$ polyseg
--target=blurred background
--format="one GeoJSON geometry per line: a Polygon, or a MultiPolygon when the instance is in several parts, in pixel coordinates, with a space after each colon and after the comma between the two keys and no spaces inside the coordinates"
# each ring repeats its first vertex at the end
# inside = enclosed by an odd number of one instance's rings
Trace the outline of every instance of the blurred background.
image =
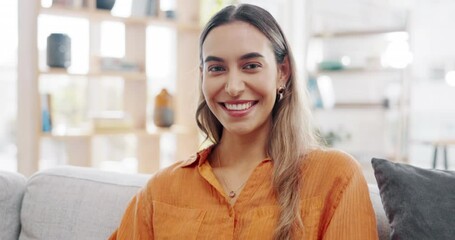
{"type": "Polygon", "coordinates": [[[29,175],[38,170],[65,164],[94,167],[110,171],[131,172],[151,172],[191,155],[204,145],[195,125],[194,114],[198,97],[198,36],[204,24],[212,14],[228,4],[251,3],[267,9],[280,23],[294,51],[301,85],[308,90],[317,126],[327,145],[343,150],[353,155],[363,166],[368,181],[374,182],[370,162],[373,156],[427,168],[455,169],[455,57],[454,2],[450,0],[347,0],[342,2],[331,0],[250,0],[51,0],[31,1],[0,1],[0,26],[3,32],[0,42],[0,95],[2,109],[0,119],[0,169],[29,175]]]}

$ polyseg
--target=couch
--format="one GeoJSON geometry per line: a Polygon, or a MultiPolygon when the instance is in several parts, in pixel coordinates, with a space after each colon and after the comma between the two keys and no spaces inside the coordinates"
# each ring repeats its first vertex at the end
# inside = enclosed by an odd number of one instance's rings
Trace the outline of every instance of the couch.
{"type": "MultiPolygon", "coordinates": [[[[130,199],[146,182],[150,176],[138,174],[124,174],[108,172],[87,168],[65,166],[46,170],[36,173],[28,179],[20,174],[0,171],[0,240],[37,240],[82,240],[94,240],[107,239],[119,224],[122,215],[130,199]]],[[[379,234],[381,240],[389,238],[390,230],[387,219],[383,210],[378,188],[373,185],[369,186],[372,203],[376,213],[379,234]]]]}

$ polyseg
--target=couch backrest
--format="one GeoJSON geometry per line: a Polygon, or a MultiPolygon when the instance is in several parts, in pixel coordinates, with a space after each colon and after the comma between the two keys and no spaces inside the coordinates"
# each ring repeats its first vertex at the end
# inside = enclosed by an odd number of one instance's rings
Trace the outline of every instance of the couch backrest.
{"type": "MultiPolygon", "coordinates": [[[[121,218],[130,199],[147,181],[150,177],[149,175],[125,174],[106,172],[88,168],[72,167],[67,166],[46,170],[33,175],[25,187],[26,179],[22,175],[13,173],[0,172],[0,214],[2,218],[0,222],[0,240],[16,240],[20,230],[19,213],[22,224],[22,228],[19,240],[44,239],[48,240],[59,239],[71,240],[80,239],[106,239],[119,225],[121,218]]],[[[377,185],[369,185],[370,196],[376,215],[380,240],[389,239],[390,229],[386,216],[383,209],[377,185]]]]}
{"type": "Polygon", "coordinates": [[[15,240],[18,238],[20,229],[20,212],[21,204],[26,184],[26,179],[24,176],[17,173],[10,172],[0,171],[0,240],[15,240]]]}
{"type": "Polygon", "coordinates": [[[117,228],[127,205],[132,196],[146,183],[150,176],[146,175],[137,175],[106,172],[93,169],[74,167],[61,167],[40,172],[32,176],[28,181],[22,204],[21,217],[22,228],[19,239],[24,240],[38,239],[55,240],[81,240],[92,240],[107,239],[112,232],[117,228]]]}

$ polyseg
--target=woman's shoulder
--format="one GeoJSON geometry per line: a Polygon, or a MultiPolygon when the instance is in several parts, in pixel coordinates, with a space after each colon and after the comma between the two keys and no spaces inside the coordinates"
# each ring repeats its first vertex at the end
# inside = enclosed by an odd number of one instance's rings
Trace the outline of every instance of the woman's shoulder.
{"type": "Polygon", "coordinates": [[[303,171],[306,172],[310,171],[313,172],[318,172],[326,177],[332,175],[339,177],[341,175],[350,176],[355,173],[361,171],[360,165],[354,157],[347,153],[343,151],[335,149],[315,149],[306,154],[303,161],[303,171]]]}
{"type": "Polygon", "coordinates": [[[167,182],[171,180],[175,181],[175,180],[180,178],[181,176],[186,174],[190,171],[194,170],[194,167],[191,167],[192,163],[198,162],[197,161],[197,155],[191,155],[191,156],[184,160],[180,160],[175,162],[174,163],[155,172],[149,182],[167,182]]]}
{"type": "Polygon", "coordinates": [[[310,152],[306,155],[303,161],[302,173],[303,181],[302,190],[304,199],[313,196],[334,196],[340,193],[351,181],[354,178],[364,177],[359,163],[348,153],[339,150],[331,149],[318,149],[310,152]]]}
{"type": "Polygon", "coordinates": [[[178,161],[154,173],[147,183],[147,189],[155,191],[154,192],[168,189],[180,188],[191,185],[191,181],[197,181],[200,177],[197,167],[203,162],[206,161],[207,155],[209,153],[209,149],[204,149],[192,155],[183,160],[178,161]]]}
{"type": "Polygon", "coordinates": [[[341,165],[346,166],[354,166],[359,165],[357,161],[353,156],[346,152],[338,149],[328,148],[318,148],[313,150],[312,150],[307,153],[304,159],[309,162],[315,164],[315,163],[326,164],[336,164],[337,166],[341,165]]]}

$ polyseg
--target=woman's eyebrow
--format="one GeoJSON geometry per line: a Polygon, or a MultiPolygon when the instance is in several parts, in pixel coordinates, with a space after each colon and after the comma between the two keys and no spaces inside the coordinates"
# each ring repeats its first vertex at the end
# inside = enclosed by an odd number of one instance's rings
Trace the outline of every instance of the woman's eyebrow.
{"type": "Polygon", "coordinates": [[[207,56],[204,62],[208,62],[212,61],[219,62],[224,62],[224,59],[220,58],[221,57],[211,56],[207,56]]]}
{"type": "MultiPolygon", "coordinates": [[[[239,59],[239,60],[243,60],[255,58],[264,58],[264,56],[257,52],[253,52],[242,55],[239,59]]],[[[215,61],[216,62],[224,62],[224,59],[219,57],[213,56],[207,56],[204,61],[205,62],[215,61]]]]}
{"type": "Polygon", "coordinates": [[[239,60],[243,60],[255,58],[264,58],[264,56],[257,52],[250,52],[252,53],[248,53],[243,55],[239,58],[239,60]]]}

